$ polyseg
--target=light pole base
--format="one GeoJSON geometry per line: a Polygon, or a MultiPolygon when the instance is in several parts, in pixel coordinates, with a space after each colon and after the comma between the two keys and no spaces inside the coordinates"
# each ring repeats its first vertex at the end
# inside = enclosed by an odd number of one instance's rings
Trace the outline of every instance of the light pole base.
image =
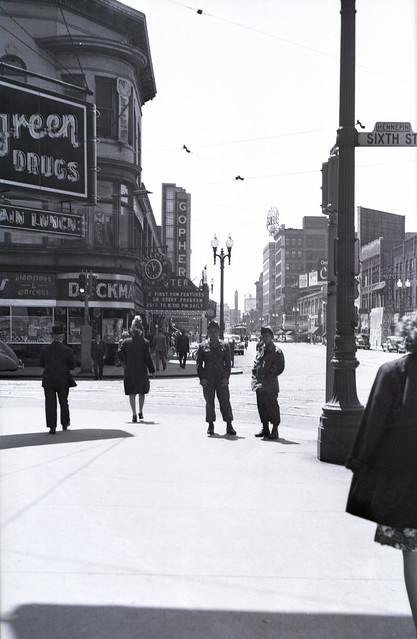
{"type": "Polygon", "coordinates": [[[91,351],[92,331],[92,327],[89,325],[81,325],[81,373],[91,373],[91,351]]]}
{"type": "Polygon", "coordinates": [[[363,406],[341,407],[338,405],[326,404],[323,408],[323,412],[320,420],[320,424],[318,429],[317,456],[320,461],[341,465],[345,465],[352,448],[357,429],[364,410],[363,406]]]}

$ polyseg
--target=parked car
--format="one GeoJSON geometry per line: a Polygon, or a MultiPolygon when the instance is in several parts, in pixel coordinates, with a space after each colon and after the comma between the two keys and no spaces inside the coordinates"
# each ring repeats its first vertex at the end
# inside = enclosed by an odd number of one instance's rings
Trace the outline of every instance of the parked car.
{"type": "Polygon", "coordinates": [[[230,343],[233,341],[234,343],[234,354],[237,355],[243,355],[245,350],[245,344],[238,334],[224,334],[224,339],[230,343]]]}
{"type": "Polygon", "coordinates": [[[355,340],[357,349],[364,349],[369,350],[370,348],[370,343],[368,335],[364,334],[360,334],[356,336],[355,340]]]}
{"type": "Polygon", "coordinates": [[[399,336],[388,336],[386,342],[382,344],[382,348],[384,352],[390,352],[405,353],[405,346],[404,339],[399,336]]]}
{"type": "Polygon", "coordinates": [[[0,340],[0,371],[15,371],[19,368],[23,367],[22,363],[13,350],[4,342],[0,340]]]}

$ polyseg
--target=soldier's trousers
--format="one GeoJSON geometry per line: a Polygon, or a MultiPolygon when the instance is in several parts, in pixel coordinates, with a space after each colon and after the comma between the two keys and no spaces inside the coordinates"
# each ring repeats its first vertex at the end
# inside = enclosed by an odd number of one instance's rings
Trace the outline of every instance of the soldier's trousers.
{"type": "Polygon", "coordinates": [[[217,395],[221,413],[224,421],[227,422],[233,422],[233,416],[230,400],[229,385],[223,386],[219,384],[210,384],[203,389],[204,396],[206,403],[206,422],[211,423],[215,422],[216,418],[215,407],[215,396],[217,395]]]}

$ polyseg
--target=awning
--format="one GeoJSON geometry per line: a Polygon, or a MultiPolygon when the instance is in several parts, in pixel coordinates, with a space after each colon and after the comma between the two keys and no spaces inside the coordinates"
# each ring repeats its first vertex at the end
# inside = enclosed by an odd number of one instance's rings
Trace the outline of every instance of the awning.
{"type": "Polygon", "coordinates": [[[307,333],[312,334],[316,334],[319,329],[319,327],[313,327],[309,329],[308,328],[307,333]]]}

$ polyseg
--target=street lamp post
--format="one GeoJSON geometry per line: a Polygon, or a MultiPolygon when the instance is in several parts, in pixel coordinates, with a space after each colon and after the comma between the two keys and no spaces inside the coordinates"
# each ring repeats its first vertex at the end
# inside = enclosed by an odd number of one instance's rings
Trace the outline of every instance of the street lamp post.
{"type": "Polygon", "coordinates": [[[295,316],[294,333],[294,343],[297,343],[298,325],[298,318],[299,308],[297,307],[293,307],[292,312],[293,310],[293,315],[295,316]]]}
{"type": "Polygon", "coordinates": [[[405,299],[408,297],[411,284],[410,280],[407,278],[404,283],[401,279],[397,279],[396,285],[399,292],[400,300],[400,318],[402,318],[405,312],[406,302],[409,300],[405,299]]]}
{"type": "Polygon", "coordinates": [[[219,241],[215,233],[215,235],[211,242],[213,253],[214,264],[216,264],[217,257],[220,261],[220,276],[221,274],[220,283],[220,336],[222,340],[224,336],[224,327],[225,329],[224,320],[224,262],[227,256],[229,265],[231,261],[231,253],[234,243],[229,233],[226,243],[227,253],[225,253],[223,248],[221,248],[220,253],[216,252],[219,245],[219,241]]]}
{"type": "Polygon", "coordinates": [[[354,192],[355,147],[357,143],[357,132],[355,128],[355,0],[341,0],[340,90],[339,99],[339,126],[336,145],[339,151],[338,178],[338,219],[335,262],[337,279],[336,314],[334,352],[331,362],[334,371],[332,396],[323,407],[318,436],[318,460],[339,464],[345,464],[351,450],[357,428],[364,409],[357,396],[355,371],[359,363],[355,355],[356,349],[354,331],[356,320],[355,303],[358,267],[355,259],[354,192]]]}

